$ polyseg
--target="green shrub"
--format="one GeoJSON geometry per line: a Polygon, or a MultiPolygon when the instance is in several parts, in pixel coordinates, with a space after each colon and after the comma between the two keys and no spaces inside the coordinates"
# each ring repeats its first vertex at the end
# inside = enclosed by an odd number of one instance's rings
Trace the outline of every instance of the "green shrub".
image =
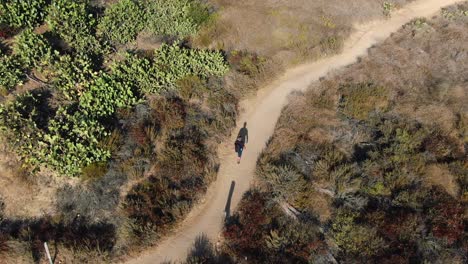
{"type": "Polygon", "coordinates": [[[98,29],[101,34],[107,39],[117,44],[124,44],[135,40],[138,33],[145,27],[146,21],[146,16],[143,9],[137,1],[131,0],[121,0],[116,3],[107,8],[106,8],[104,16],[99,22],[98,29]]]}
{"type": "Polygon", "coordinates": [[[371,83],[359,83],[355,84],[351,84],[343,85],[339,88],[342,93],[342,98],[339,107],[340,109],[346,116],[362,120],[366,119],[372,111],[382,112],[386,111],[389,105],[387,91],[384,87],[378,86],[371,83]]]}
{"type": "Polygon", "coordinates": [[[45,11],[47,4],[47,0],[4,0],[0,2],[0,21],[9,25],[9,26],[18,28],[23,27],[33,27],[42,22],[46,12],[45,11]]]}
{"type": "MultiPolygon", "coordinates": [[[[175,85],[178,80],[190,75],[195,75],[204,78],[211,76],[223,76],[228,70],[228,68],[221,53],[204,50],[197,50],[182,48],[176,43],[172,45],[163,44],[159,49],[155,51],[154,67],[156,67],[157,80],[156,81],[159,89],[175,88],[175,85]]],[[[144,91],[147,92],[156,92],[154,91],[144,91]]]]}
{"type": "Polygon", "coordinates": [[[48,65],[52,60],[52,50],[49,44],[46,39],[42,36],[34,33],[31,29],[26,29],[20,33],[17,37],[14,45],[13,50],[15,54],[25,67],[29,68],[34,67],[39,67],[48,65]]]}
{"type": "Polygon", "coordinates": [[[360,215],[357,213],[344,210],[340,210],[336,216],[334,217],[331,229],[332,236],[336,244],[344,251],[349,254],[356,255],[360,255],[366,257],[368,257],[376,255],[385,248],[384,240],[380,237],[378,235],[375,229],[365,226],[357,224],[355,219],[360,215]]]}
{"type": "Polygon", "coordinates": [[[19,136],[16,138],[12,137],[9,143],[16,144],[22,144],[29,145],[33,142],[38,140],[43,135],[40,132],[36,133],[38,126],[46,125],[40,121],[41,115],[44,111],[40,110],[38,106],[48,99],[41,94],[37,95],[27,93],[17,97],[15,101],[7,103],[0,107],[0,126],[2,130],[7,131],[9,135],[19,136]]]}
{"type": "Polygon", "coordinates": [[[79,53],[73,56],[69,55],[58,56],[58,59],[52,64],[53,72],[53,80],[52,80],[54,88],[60,91],[67,100],[77,100],[80,94],[81,94],[85,91],[86,87],[90,81],[97,77],[97,73],[93,69],[94,66],[92,61],[87,55],[79,53]]]}
{"type": "Polygon", "coordinates": [[[62,107],[56,110],[49,108],[48,103],[49,93],[45,91],[36,91],[19,96],[15,101],[0,107],[0,125],[20,156],[28,163],[37,166],[42,165],[58,171],[66,175],[77,175],[83,167],[95,162],[106,161],[110,156],[109,151],[101,149],[98,144],[100,139],[107,135],[104,127],[99,122],[88,117],[79,112],[74,112],[70,109],[62,107]]]}
{"type": "Polygon", "coordinates": [[[266,61],[266,59],[255,54],[249,53],[245,51],[233,51],[229,54],[228,61],[233,68],[234,69],[242,73],[251,77],[254,77],[260,73],[266,61]]]}
{"type": "Polygon", "coordinates": [[[125,108],[133,106],[138,102],[138,93],[135,91],[134,86],[125,80],[121,81],[117,80],[110,75],[102,73],[101,76],[91,83],[89,85],[84,93],[80,97],[79,102],[80,110],[87,115],[97,117],[107,117],[113,115],[118,108],[125,108]]]}
{"type": "Polygon", "coordinates": [[[206,22],[210,20],[211,16],[211,14],[207,5],[202,3],[198,0],[192,1],[188,12],[189,16],[194,23],[195,25],[199,26],[206,22]]]}
{"type": "Polygon", "coordinates": [[[189,36],[197,32],[201,23],[202,23],[208,19],[209,13],[206,7],[196,0],[155,0],[147,3],[148,25],[148,30],[154,34],[174,36],[183,38],[184,37],[189,36]]]}
{"type": "Polygon", "coordinates": [[[59,108],[54,119],[50,121],[48,128],[48,132],[41,141],[36,145],[43,146],[38,150],[36,150],[34,164],[39,165],[44,165],[60,172],[66,175],[75,176],[81,172],[81,168],[93,163],[106,161],[110,156],[110,152],[99,147],[99,140],[107,135],[106,129],[98,121],[88,117],[80,112],[74,112],[69,109],[63,108],[59,108]]]}
{"type": "Polygon", "coordinates": [[[388,17],[392,16],[391,15],[391,12],[396,8],[395,4],[387,1],[384,1],[382,5],[383,10],[383,14],[388,17]]]}
{"type": "Polygon", "coordinates": [[[153,66],[153,62],[148,59],[135,55],[127,52],[125,61],[121,61],[114,64],[111,67],[113,75],[117,78],[126,80],[136,86],[139,90],[144,91],[154,91],[157,89],[157,85],[155,81],[157,78],[156,70],[153,66]]]}
{"type": "Polygon", "coordinates": [[[51,29],[55,32],[71,47],[82,53],[100,53],[102,47],[95,37],[95,32],[96,20],[89,12],[88,0],[53,0],[50,6],[47,18],[46,19],[51,29]]]}
{"type": "Polygon", "coordinates": [[[153,61],[139,57],[133,54],[127,54],[125,61],[116,63],[112,67],[113,74],[117,77],[132,83],[145,93],[158,93],[164,90],[173,89],[177,89],[178,81],[190,76],[196,76],[202,79],[205,79],[211,76],[223,76],[228,70],[228,66],[225,64],[224,59],[220,52],[216,52],[204,50],[198,50],[183,48],[176,43],[172,45],[163,44],[159,49],[155,50],[155,55],[153,61]]]}
{"type": "Polygon", "coordinates": [[[8,91],[12,90],[17,85],[21,84],[24,78],[24,74],[22,68],[22,66],[17,57],[4,55],[0,53],[0,88],[3,90],[2,93],[6,93],[8,91]]]}

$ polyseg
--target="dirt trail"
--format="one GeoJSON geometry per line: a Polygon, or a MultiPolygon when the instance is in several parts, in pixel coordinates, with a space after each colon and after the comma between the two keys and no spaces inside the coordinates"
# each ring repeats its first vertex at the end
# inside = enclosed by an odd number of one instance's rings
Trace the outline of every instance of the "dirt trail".
{"type": "MultiPolygon", "coordinates": [[[[231,183],[236,182],[230,206],[232,212],[239,202],[244,192],[248,190],[254,175],[257,158],[264,147],[266,142],[273,133],[275,125],[290,93],[296,90],[304,90],[314,81],[332,71],[353,63],[360,57],[367,54],[367,49],[385,39],[402,26],[414,18],[432,16],[442,7],[461,2],[461,0],[418,0],[393,13],[391,19],[378,21],[357,27],[356,33],[351,36],[346,43],[343,53],[312,63],[302,65],[288,71],[279,79],[267,87],[261,89],[255,97],[241,102],[243,112],[237,121],[240,126],[245,120],[248,124],[249,134],[249,142],[240,165],[236,164],[236,158],[233,148],[234,137],[219,147],[221,165],[217,180],[210,187],[203,201],[191,211],[186,219],[176,228],[174,233],[170,235],[159,243],[158,247],[147,252],[138,258],[132,260],[127,263],[159,263],[165,261],[179,261],[184,260],[195,238],[201,233],[205,233],[212,241],[216,241],[222,227],[223,218],[231,183]]],[[[238,134],[235,130],[233,135],[238,134]]]]}

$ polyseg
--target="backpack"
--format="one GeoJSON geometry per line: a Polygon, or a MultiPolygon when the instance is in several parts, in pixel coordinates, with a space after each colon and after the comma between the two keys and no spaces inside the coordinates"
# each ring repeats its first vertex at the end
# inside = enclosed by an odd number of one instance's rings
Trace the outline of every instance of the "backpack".
{"type": "Polygon", "coordinates": [[[235,151],[238,152],[239,152],[242,144],[242,137],[238,137],[235,142],[234,145],[235,143],[235,151]]]}

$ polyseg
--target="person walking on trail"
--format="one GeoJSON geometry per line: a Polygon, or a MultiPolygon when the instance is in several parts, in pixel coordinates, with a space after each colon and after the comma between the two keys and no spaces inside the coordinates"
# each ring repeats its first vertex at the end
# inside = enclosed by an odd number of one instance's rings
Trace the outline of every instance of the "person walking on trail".
{"type": "Polygon", "coordinates": [[[240,130],[238,134],[237,138],[235,142],[235,150],[238,155],[237,163],[239,164],[240,162],[243,151],[246,147],[246,145],[248,142],[248,131],[246,127],[247,125],[246,121],[243,126],[240,130]]]}

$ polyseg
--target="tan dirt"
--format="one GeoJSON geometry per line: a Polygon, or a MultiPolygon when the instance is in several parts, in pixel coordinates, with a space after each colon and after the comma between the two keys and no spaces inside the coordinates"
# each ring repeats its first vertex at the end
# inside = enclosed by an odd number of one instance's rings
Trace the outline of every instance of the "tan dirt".
{"type": "Polygon", "coordinates": [[[257,158],[263,149],[267,140],[271,137],[282,109],[287,102],[288,96],[292,91],[303,91],[313,82],[330,72],[354,63],[361,56],[365,56],[369,48],[387,38],[405,24],[417,17],[427,17],[436,13],[439,9],[463,1],[457,0],[418,0],[393,13],[390,19],[378,21],[357,27],[355,33],[347,40],[343,53],[309,64],[305,64],[287,71],[281,78],[258,92],[256,97],[240,102],[243,112],[237,121],[240,127],[245,120],[248,124],[249,134],[249,142],[240,165],[236,164],[236,156],[233,149],[234,137],[219,147],[221,165],[217,180],[209,188],[204,200],[190,212],[187,218],[167,237],[159,242],[158,246],[148,251],[143,255],[129,261],[128,263],[159,263],[165,261],[183,261],[197,236],[204,232],[211,240],[216,241],[222,229],[224,212],[231,182],[236,182],[230,208],[235,209],[245,192],[250,188],[254,175],[257,158]]]}
{"type": "Polygon", "coordinates": [[[0,145],[0,197],[3,201],[5,206],[3,214],[7,218],[30,218],[41,217],[47,215],[51,215],[56,214],[54,200],[50,198],[55,196],[57,190],[67,184],[76,185],[79,180],[67,177],[58,177],[49,171],[45,169],[38,175],[32,175],[28,173],[26,169],[23,169],[18,157],[11,150],[7,150],[5,145],[0,145]]]}

